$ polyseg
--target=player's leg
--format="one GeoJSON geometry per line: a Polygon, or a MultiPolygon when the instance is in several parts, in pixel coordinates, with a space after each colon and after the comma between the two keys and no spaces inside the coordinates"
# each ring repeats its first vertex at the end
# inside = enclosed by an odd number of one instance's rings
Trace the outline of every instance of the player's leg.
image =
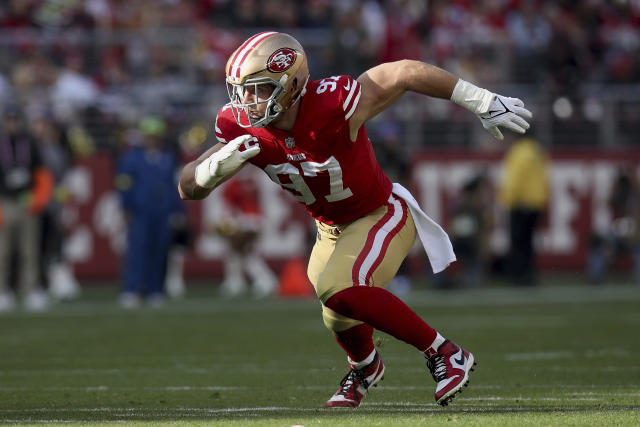
{"type": "Polygon", "coordinates": [[[346,353],[349,369],[341,381],[338,389],[325,404],[326,407],[357,407],[370,387],[376,387],[378,382],[384,378],[385,366],[373,343],[373,327],[365,323],[344,317],[323,305],[323,319],[327,328],[333,331],[336,340],[346,353]]]}
{"type": "Polygon", "coordinates": [[[15,306],[15,297],[9,285],[11,266],[11,256],[13,225],[15,216],[14,211],[16,211],[15,203],[8,199],[4,199],[0,197],[0,312],[12,310],[15,306]]]}
{"type": "Polygon", "coordinates": [[[468,374],[475,364],[473,355],[446,340],[397,297],[383,288],[393,277],[412,246],[416,236],[416,231],[413,219],[404,202],[392,195],[386,207],[354,222],[342,230],[331,258],[319,279],[319,289],[324,290],[320,300],[334,312],[351,319],[356,319],[387,333],[414,346],[428,358],[430,370],[438,383],[435,397],[438,403],[445,404],[468,382],[468,374]],[[345,287],[345,269],[349,270],[350,285],[345,287]]]}
{"type": "Polygon", "coordinates": [[[23,293],[25,309],[37,311],[44,310],[49,304],[48,294],[43,290],[40,281],[40,239],[41,235],[40,230],[40,217],[30,215],[24,210],[23,215],[19,221],[20,232],[18,241],[20,253],[20,266],[21,288],[23,293]]]}
{"type": "MultiPolygon", "coordinates": [[[[358,321],[347,318],[329,309],[323,305],[323,320],[326,327],[333,332],[336,340],[351,360],[360,361],[364,360],[374,349],[372,336],[374,329],[358,321]]],[[[319,296],[325,290],[318,288],[319,279],[325,270],[334,252],[340,228],[329,226],[318,222],[316,242],[311,253],[307,273],[319,296]]]]}
{"type": "MultiPolygon", "coordinates": [[[[384,374],[384,364],[375,350],[373,339],[373,327],[358,321],[347,318],[331,310],[323,305],[323,320],[327,328],[332,331],[336,340],[346,353],[349,366],[349,370],[342,380],[339,388],[326,404],[327,407],[354,407],[359,405],[362,398],[370,386],[375,386],[382,378],[384,374]]],[[[318,288],[319,277],[325,270],[334,251],[341,227],[336,228],[317,222],[318,234],[310,259],[307,273],[318,294],[322,294],[323,290],[318,288]]]]}
{"type": "MultiPolygon", "coordinates": [[[[400,211],[390,210],[385,205],[371,214],[345,226],[329,227],[323,224],[318,224],[319,238],[315,246],[310,267],[314,266],[314,261],[323,267],[310,269],[317,275],[310,275],[322,302],[334,294],[353,287],[354,278],[358,273],[353,264],[364,265],[379,265],[381,260],[360,255],[365,247],[374,245],[373,241],[367,242],[369,230],[389,226],[389,220],[394,223],[390,229],[390,236],[396,236],[406,223],[408,217],[400,211]],[[327,249],[321,257],[323,243],[327,249]]],[[[384,374],[384,364],[374,347],[372,338],[373,328],[369,325],[340,314],[323,305],[323,318],[326,326],[335,333],[336,339],[348,355],[349,371],[342,381],[339,389],[328,402],[326,406],[358,406],[363,396],[369,388],[381,380],[384,374]]],[[[390,238],[376,245],[390,246],[390,251],[398,255],[397,264],[389,268],[390,262],[381,269],[388,273],[385,284],[392,278],[415,240],[415,231],[412,224],[396,239],[390,238]]]]}
{"type": "Polygon", "coordinates": [[[150,230],[154,230],[146,236],[148,242],[146,254],[144,261],[146,268],[145,276],[147,285],[146,300],[147,304],[153,308],[159,308],[164,306],[165,302],[165,291],[164,287],[167,270],[169,249],[171,238],[172,229],[169,223],[168,217],[159,216],[154,218],[150,221],[150,230]]]}
{"type": "Polygon", "coordinates": [[[633,243],[631,248],[633,265],[633,279],[636,285],[640,286],[640,245],[636,243],[633,243]]]}
{"type": "Polygon", "coordinates": [[[139,215],[134,214],[128,226],[127,233],[127,246],[124,261],[124,267],[122,273],[122,284],[118,301],[120,306],[127,309],[136,308],[140,305],[140,293],[144,277],[143,265],[145,256],[146,221],[142,220],[139,215]]]}
{"type": "Polygon", "coordinates": [[[258,298],[263,298],[273,295],[276,291],[278,283],[278,279],[271,269],[257,251],[250,249],[243,260],[244,268],[252,283],[252,291],[254,296],[258,298]]]}
{"type": "Polygon", "coordinates": [[[432,328],[398,298],[382,288],[391,281],[415,241],[416,232],[412,217],[403,201],[392,196],[388,205],[350,224],[342,230],[336,244],[336,248],[318,280],[319,297],[327,307],[345,317],[362,321],[414,346],[423,352],[436,340],[437,332],[432,328]]]}

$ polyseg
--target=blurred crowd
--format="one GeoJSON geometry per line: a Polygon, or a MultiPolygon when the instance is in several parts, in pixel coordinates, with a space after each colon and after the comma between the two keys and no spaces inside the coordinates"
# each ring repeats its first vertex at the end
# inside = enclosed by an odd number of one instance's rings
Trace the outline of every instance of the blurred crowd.
{"type": "MultiPolygon", "coordinates": [[[[252,32],[274,28],[294,33],[308,50],[313,77],[336,73],[357,75],[375,63],[406,58],[424,59],[486,87],[507,83],[521,83],[544,89],[545,93],[581,98],[584,86],[603,83],[627,84],[640,81],[640,2],[636,0],[545,1],[541,0],[428,1],[416,0],[233,0],[9,0],[0,4],[0,108],[7,99],[17,100],[30,118],[47,113],[66,126],[75,125],[101,149],[115,148],[126,139],[126,128],[147,114],[159,114],[168,118],[172,129],[188,127],[196,120],[211,120],[211,115],[225,99],[226,93],[222,86],[226,59],[233,49],[252,32]]],[[[598,105],[591,105],[586,114],[598,115],[598,105]]]]}
{"type": "MultiPolygon", "coordinates": [[[[550,97],[585,98],[592,85],[613,84],[630,94],[640,81],[640,0],[481,0],[339,0],[8,0],[0,3],[0,111],[5,121],[0,128],[1,136],[9,132],[6,121],[13,117],[21,122],[21,134],[42,152],[39,163],[26,165],[34,174],[19,191],[44,194],[40,205],[24,203],[18,207],[43,216],[36,232],[42,235],[36,262],[23,253],[29,263],[40,262],[39,278],[29,276],[28,292],[52,280],[61,283],[60,298],[75,296],[78,288],[60,252],[60,231],[58,205],[65,201],[64,173],[75,160],[99,151],[118,157],[119,177],[134,174],[137,167],[164,168],[165,184],[173,186],[168,168],[200,152],[206,144],[212,120],[218,108],[227,101],[223,72],[228,55],[249,35],[268,28],[293,33],[307,49],[313,78],[334,74],[357,75],[376,63],[406,58],[419,59],[440,66],[485,87],[519,83],[531,93],[547,93],[550,97]],[[50,190],[36,190],[35,170],[42,165],[52,173],[50,190]],[[159,135],[167,146],[163,156],[142,153],[131,159],[131,151],[148,149],[159,135]],[[143,126],[155,120],[153,129],[143,126]]],[[[407,123],[392,114],[372,123],[371,135],[385,169],[395,181],[404,181],[409,151],[422,147],[403,143],[407,123]]],[[[455,211],[460,215],[477,214],[485,186],[482,176],[465,186],[455,211]]],[[[148,221],[153,231],[158,217],[136,217],[125,178],[116,183],[130,221],[148,221]]],[[[126,281],[124,305],[138,305],[135,280],[139,272],[129,271],[126,281]]],[[[483,239],[459,239],[460,248],[481,259],[483,239]]],[[[635,104],[618,110],[631,123],[640,123],[640,94],[635,104]]],[[[169,259],[170,239],[167,230],[160,243],[149,243],[152,248],[163,247],[158,259],[169,259]]],[[[455,111],[438,107],[420,118],[447,120],[455,111]]],[[[584,114],[595,120],[603,116],[601,105],[585,103],[584,114]]],[[[167,200],[166,222],[182,210],[177,200],[167,200]]],[[[474,281],[484,276],[473,260],[465,280],[474,281]]],[[[240,273],[228,276],[230,294],[246,286],[235,279],[240,273]]],[[[272,291],[274,281],[264,269],[254,275],[270,278],[260,289],[272,291]]],[[[156,277],[149,295],[159,294],[163,277],[156,277]]],[[[184,292],[179,273],[174,274],[175,294],[184,292]]],[[[607,263],[602,260],[602,267],[593,273],[594,281],[601,280],[607,263]]],[[[44,304],[35,293],[31,303],[36,308],[44,304]]],[[[480,214],[476,219],[483,230],[489,226],[480,214]]],[[[240,272],[241,260],[226,269],[240,272]]],[[[0,308],[13,302],[3,300],[0,291],[0,308]]],[[[175,271],[181,271],[181,261],[176,261],[175,271]]],[[[8,253],[7,257],[21,257],[21,253],[8,253]]],[[[613,251],[600,249],[592,256],[613,251]]],[[[605,248],[602,237],[595,246],[605,248]]],[[[558,115],[566,110],[560,102],[558,115]]]]}

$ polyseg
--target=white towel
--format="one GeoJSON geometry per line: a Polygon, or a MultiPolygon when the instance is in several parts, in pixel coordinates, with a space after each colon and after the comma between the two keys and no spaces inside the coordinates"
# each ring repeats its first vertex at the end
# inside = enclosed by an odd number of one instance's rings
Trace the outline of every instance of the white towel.
{"type": "Polygon", "coordinates": [[[414,220],[418,234],[429,259],[433,272],[436,273],[443,271],[446,267],[456,259],[451,242],[446,232],[432,219],[421,209],[416,200],[407,189],[397,183],[393,183],[392,192],[406,202],[414,220]]]}

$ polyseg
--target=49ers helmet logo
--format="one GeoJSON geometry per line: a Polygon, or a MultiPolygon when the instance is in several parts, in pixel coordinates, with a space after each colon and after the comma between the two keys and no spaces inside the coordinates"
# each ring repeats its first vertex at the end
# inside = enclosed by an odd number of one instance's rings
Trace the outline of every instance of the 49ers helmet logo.
{"type": "Polygon", "coordinates": [[[293,49],[285,48],[281,48],[274,52],[269,58],[267,62],[267,67],[269,71],[279,73],[284,71],[290,68],[294,64],[296,57],[296,53],[293,49]]]}

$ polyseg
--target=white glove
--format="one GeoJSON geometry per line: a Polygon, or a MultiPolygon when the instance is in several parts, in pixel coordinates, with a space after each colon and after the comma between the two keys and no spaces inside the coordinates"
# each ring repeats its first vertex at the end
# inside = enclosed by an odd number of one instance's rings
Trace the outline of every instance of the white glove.
{"type": "Polygon", "coordinates": [[[195,181],[200,187],[209,188],[213,187],[223,178],[230,173],[234,171],[249,159],[260,153],[260,147],[257,142],[257,138],[247,134],[238,137],[230,141],[219,150],[200,163],[195,169],[195,181]],[[245,149],[240,152],[240,147],[244,145],[245,149]],[[250,142],[255,142],[251,146],[250,142]]]}
{"type": "Polygon", "coordinates": [[[512,98],[494,94],[490,105],[486,113],[482,114],[477,114],[484,128],[495,137],[499,140],[503,140],[503,135],[499,128],[502,127],[523,135],[530,126],[528,122],[522,117],[532,118],[532,113],[524,107],[523,101],[517,98],[512,98]]]}
{"type": "Polygon", "coordinates": [[[521,116],[528,118],[532,118],[532,113],[524,107],[524,103],[520,99],[501,96],[467,82],[461,79],[459,79],[451,95],[451,100],[478,115],[484,127],[497,139],[502,140],[503,136],[498,127],[504,127],[520,134],[524,133],[530,126],[521,116]]]}

